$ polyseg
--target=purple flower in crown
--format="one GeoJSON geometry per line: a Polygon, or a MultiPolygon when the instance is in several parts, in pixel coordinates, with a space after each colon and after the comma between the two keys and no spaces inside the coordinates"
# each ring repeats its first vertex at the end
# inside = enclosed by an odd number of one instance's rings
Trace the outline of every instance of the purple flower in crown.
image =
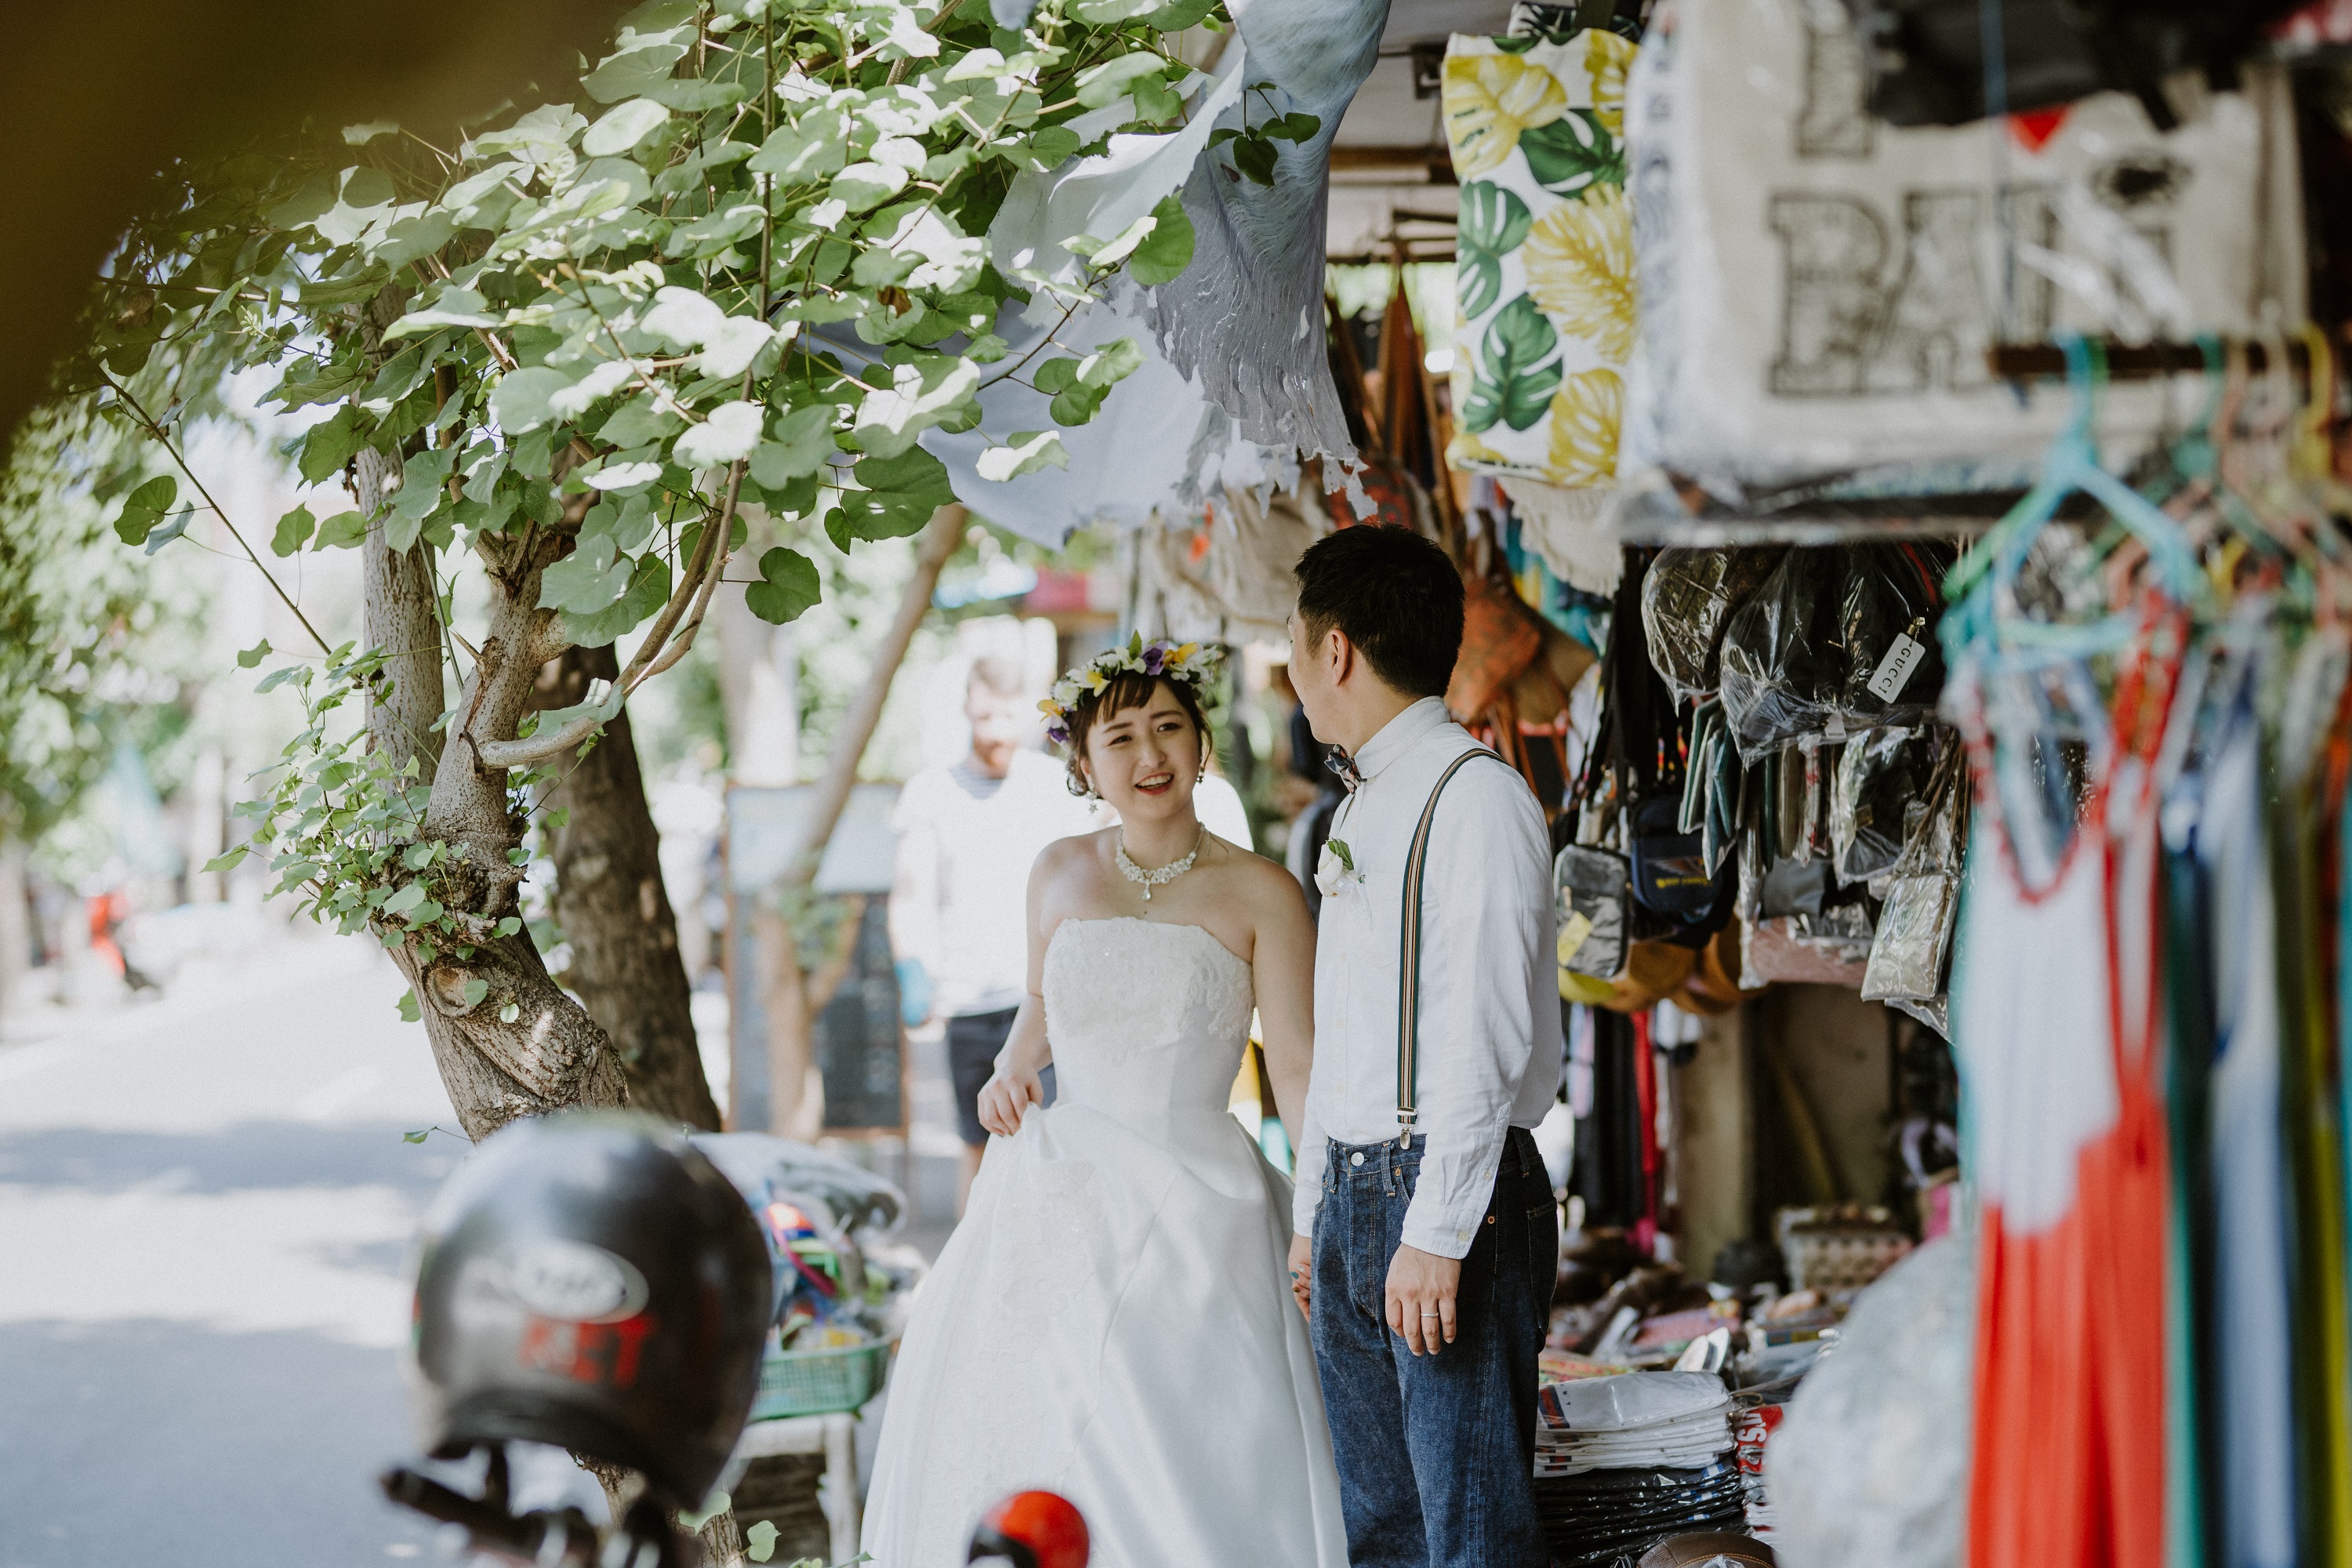
{"type": "Polygon", "coordinates": [[[1163,641],[1155,641],[1144,649],[1143,659],[1143,674],[1155,678],[1162,674],[1168,654],[1172,651],[1172,645],[1163,641]]]}
{"type": "Polygon", "coordinates": [[[1046,738],[1050,743],[1059,745],[1067,744],[1070,739],[1069,731],[1063,724],[1055,723],[1047,728],[1046,738]]]}

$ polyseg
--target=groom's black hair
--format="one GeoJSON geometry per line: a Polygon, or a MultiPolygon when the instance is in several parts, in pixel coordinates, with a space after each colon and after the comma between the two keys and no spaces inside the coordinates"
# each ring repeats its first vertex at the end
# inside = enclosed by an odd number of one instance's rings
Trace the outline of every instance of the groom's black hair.
{"type": "Polygon", "coordinates": [[[1381,682],[1408,697],[1442,696],[1447,688],[1465,632],[1465,590],[1457,569],[1441,545],[1399,526],[1358,525],[1339,531],[1316,542],[1303,554],[1295,570],[1299,585],[1297,611],[1309,642],[1318,642],[1334,628],[1343,633],[1381,682]]]}

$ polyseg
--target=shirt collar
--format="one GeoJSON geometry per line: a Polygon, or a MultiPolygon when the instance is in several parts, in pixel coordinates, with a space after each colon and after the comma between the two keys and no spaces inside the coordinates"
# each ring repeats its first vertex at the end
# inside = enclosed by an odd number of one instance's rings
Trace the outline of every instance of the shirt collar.
{"type": "Polygon", "coordinates": [[[1353,760],[1363,777],[1370,780],[1417,742],[1451,718],[1442,698],[1433,696],[1421,699],[1393,717],[1355,752],[1353,760]]]}

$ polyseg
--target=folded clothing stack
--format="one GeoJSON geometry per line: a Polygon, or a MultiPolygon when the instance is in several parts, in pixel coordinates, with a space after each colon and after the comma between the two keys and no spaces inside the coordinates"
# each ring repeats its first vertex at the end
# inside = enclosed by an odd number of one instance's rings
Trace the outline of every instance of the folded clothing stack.
{"type": "Polygon", "coordinates": [[[1533,1482],[1536,1507],[1554,1568],[1630,1568],[1661,1541],[1690,1531],[1740,1531],[1743,1519],[1743,1489],[1737,1464],[1728,1458],[1699,1468],[1607,1469],[1533,1482]]]}
{"type": "Polygon", "coordinates": [[[1535,1474],[1538,1479],[1569,1477],[1600,1469],[1685,1468],[1707,1466],[1735,1447],[1730,1422],[1732,1400],[1719,1375],[1692,1372],[1636,1372],[1547,1385],[1539,1393],[1535,1474]]]}
{"type": "Polygon", "coordinates": [[[1747,1528],[1751,1536],[1769,1540],[1777,1521],[1766,1489],[1764,1468],[1765,1450],[1770,1433],[1778,1427],[1784,1406],[1765,1405],[1741,1410],[1733,1424],[1738,1445],[1737,1463],[1743,1479],[1747,1528]]]}
{"type": "Polygon", "coordinates": [[[1733,1456],[1732,1399],[1717,1374],[1691,1372],[1636,1372],[1550,1384],[1540,1390],[1534,1489],[1537,1509],[1556,1568],[1630,1568],[1651,1546],[1670,1536],[1693,1531],[1738,1531],[1744,1522],[1746,1494],[1739,1467],[1733,1456]]]}

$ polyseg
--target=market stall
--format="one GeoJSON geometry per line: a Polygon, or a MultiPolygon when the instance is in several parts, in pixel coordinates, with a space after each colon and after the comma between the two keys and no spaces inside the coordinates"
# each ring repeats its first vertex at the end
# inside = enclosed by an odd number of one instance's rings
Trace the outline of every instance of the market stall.
{"type": "MultiPolygon", "coordinates": [[[[1138,303],[1162,380],[994,520],[1052,542],[1078,523],[1115,539],[1124,630],[1268,648],[1280,642],[1290,562],[1333,528],[1408,526],[1444,542],[1465,574],[1470,628],[1447,704],[1521,772],[1553,819],[1569,1088],[1546,1145],[1568,1212],[1534,1484],[1557,1563],[1630,1564],[1675,1533],[1713,1532],[1726,1559],[1822,1563],[2352,1563],[2352,1311],[2347,1311],[2344,905],[2352,468],[2339,458],[2352,165],[2343,7],[2149,5],[2105,21],[2056,5],[1696,0],[1552,5],[1398,0],[1333,134],[1297,148],[1322,230],[1323,303],[1288,322],[1318,353],[1244,395],[1170,302],[1138,303]]],[[[1315,826],[1311,740],[1283,731],[1278,662],[1234,660],[1241,768],[1276,848],[1315,826]]],[[[1297,257],[1261,249],[1255,286],[1292,300],[1297,257]]]]}

